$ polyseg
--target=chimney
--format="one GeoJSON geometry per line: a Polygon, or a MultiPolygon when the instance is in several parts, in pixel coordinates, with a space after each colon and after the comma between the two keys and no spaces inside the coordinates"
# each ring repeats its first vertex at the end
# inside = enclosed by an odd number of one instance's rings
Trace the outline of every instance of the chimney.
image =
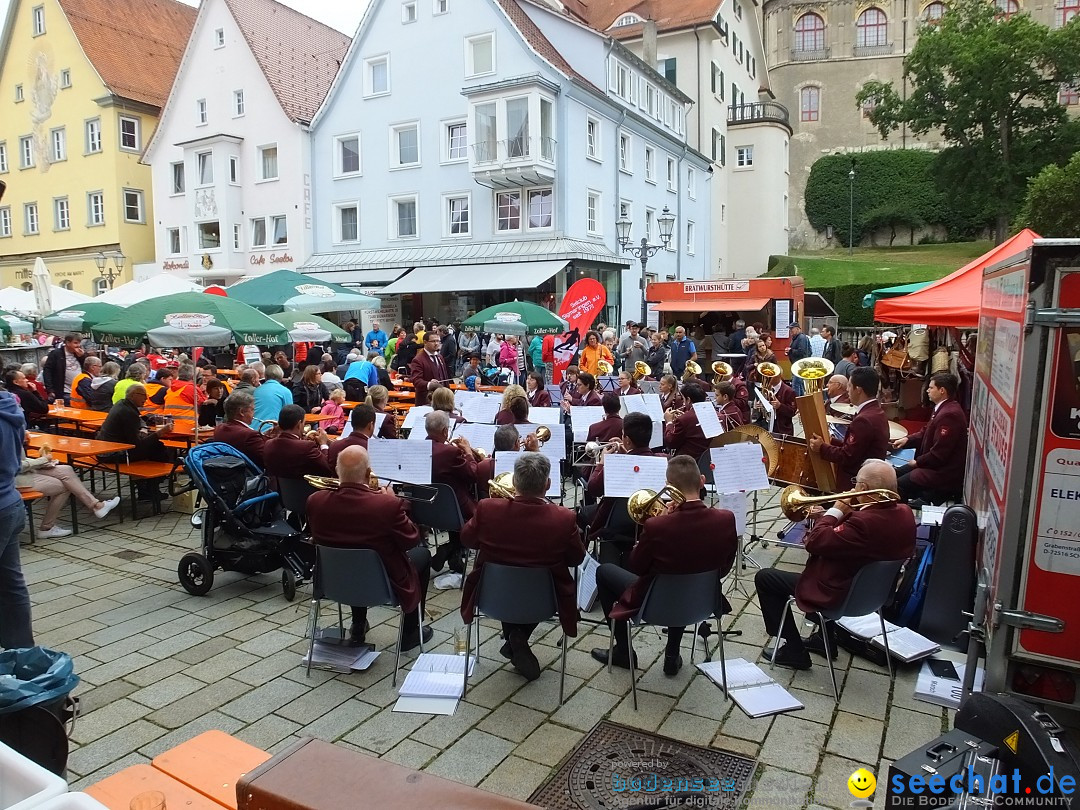
{"type": "Polygon", "coordinates": [[[644,21],[643,25],[642,56],[644,62],[651,68],[656,69],[657,65],[657,26],[654,20],[650,18],[644,21]]]}

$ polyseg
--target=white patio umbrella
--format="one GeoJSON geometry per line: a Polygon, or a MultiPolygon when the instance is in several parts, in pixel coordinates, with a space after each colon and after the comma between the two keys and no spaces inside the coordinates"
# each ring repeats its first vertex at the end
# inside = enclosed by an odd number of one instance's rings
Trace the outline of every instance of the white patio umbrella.
{"type": "MultiPolygon", "coordinates": [[[[24,316],[39,317],[50,313],[39,312],[34,293],[13,287],[0,288],[0,309],[24,316]]],[[[89,296],[54,286],[50,286],[49,291],[53,304],[58,310],[94,300],[89,296]]]]}
{"type": "Polygon", "coordinates": [[[32,273],[33,281],[33,289],[37,313],[40,317],[52,313],[54,309],[52,292],[52,281],[51,274],[43,259],[39,256],[35,260],[32,273]]]}
{"type": "Polygon", "coordinates": [[[129,306],[148,299],[186,292],[201,292],[203,287],[194,282],[183,279],[171,274],[164,273],[144,280],[128,282],[96,298],[96,301],[122,306],[129,306]]]}

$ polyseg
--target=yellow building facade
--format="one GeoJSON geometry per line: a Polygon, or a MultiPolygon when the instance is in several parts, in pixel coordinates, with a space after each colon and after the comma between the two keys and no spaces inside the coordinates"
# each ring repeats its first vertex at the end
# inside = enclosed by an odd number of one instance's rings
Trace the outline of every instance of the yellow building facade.
{"type": "Polygon", "coordinates": [[[0,285],[32,289],[34,258],[43,257],[56,284],[93,297],[109,288],[99,276],[97,257],[104,253],[115,270],[117,253],[124,254],[123,271],[115,285],[131,279],[134,265],[155,260],[150,166],[139,163],[172,83],[194,19],[195,9],[167,0],[11,0],[0,41],[0,177],[8,186],[0,205],[0,285]]]}

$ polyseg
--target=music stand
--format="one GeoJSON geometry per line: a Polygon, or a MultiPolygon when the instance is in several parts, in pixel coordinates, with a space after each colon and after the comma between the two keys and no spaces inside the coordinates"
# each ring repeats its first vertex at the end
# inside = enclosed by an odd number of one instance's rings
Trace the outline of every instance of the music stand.
{"type": "Polygon", "coordinates": [[[617,392],[619,388],[617,375],[607,375],[596,377],[598,390],[605,392],[617,392]]]}

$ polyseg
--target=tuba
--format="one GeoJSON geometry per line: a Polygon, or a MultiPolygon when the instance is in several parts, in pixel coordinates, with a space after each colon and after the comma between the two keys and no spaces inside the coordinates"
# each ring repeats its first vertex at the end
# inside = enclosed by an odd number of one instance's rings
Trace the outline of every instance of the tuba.
{"type": "Polygon", "coordinates": [[[734,373],[731,365],[722,361],[716,361],[711,364],[711,369],[714,375],[714,382],[721,381],[717,378],[731,377],[734,373]]]}
{"type": "Polygon", "coordinates": [[[516,496],[516,492],[513,482],[513,474],[510,472],[505,472],[488,481],[488,488],[491,496],[507,499],[512,499],[516,496]]]}
{"type": "Polygon", "coordinates": [[[657,492],[647,489],[638,490],[629,497],[627,504],[627,510],[634,523],[643,524],[650,518],[662,515],[667,510],[667,503],[661,499],[667,495],[672,503],[679,504],[685,502],[685,497],[682,492],[670,485],[666,485],[657,492]]]}
{"type": "Polygon", "coordinates": [[[780,497],[780,507],[785,517],[792,521],[804,520],[811,506],[829,502],[853,500],[858,497],[871,497],[873,500],[852,507],[858,509],[878,504],[894,503],[900,500],[899,495],[891,490],[885,489],[851,490],[839,493],[819,496],[810,496],[799,485],[789,485],[782,490],[780,497]]]}
{"type": "Polygon", "coordinates": [[[781,375],[782,371],[779,365],[771,362],[763,362],[756,365],[757,373],[764,379],[771,380],[781,375]]]}
{"type": "Polygon", "coordinates": [[[608,376],[612,375],[614,369],[612,364],[604,359],[600,359],[597,363],[597,368],[600,376],[608,376]]]}
{"type": "Polygon", "coordinates": [[[821,358],[811,357],[801,359],[792,364],[791,368],[792,376],[803,380],[805,394],[811,394],[821,392],[823,380],[833,372],[834,365],[831,361],[821,358]]]}
{"type": "Polygon", "coordinates": [[[636,361],[631,374],[631,379],[635,382],[639,381],[651,373],[650,367],[643,361],[636,361]]]}
{"type": "Polygon", "coordinates": [[[683,377],[685,378],[689,376],[694,377],[699,376],[702,372],[702,367],[695,361],[690,360],[686,364],[683,377]]]}

